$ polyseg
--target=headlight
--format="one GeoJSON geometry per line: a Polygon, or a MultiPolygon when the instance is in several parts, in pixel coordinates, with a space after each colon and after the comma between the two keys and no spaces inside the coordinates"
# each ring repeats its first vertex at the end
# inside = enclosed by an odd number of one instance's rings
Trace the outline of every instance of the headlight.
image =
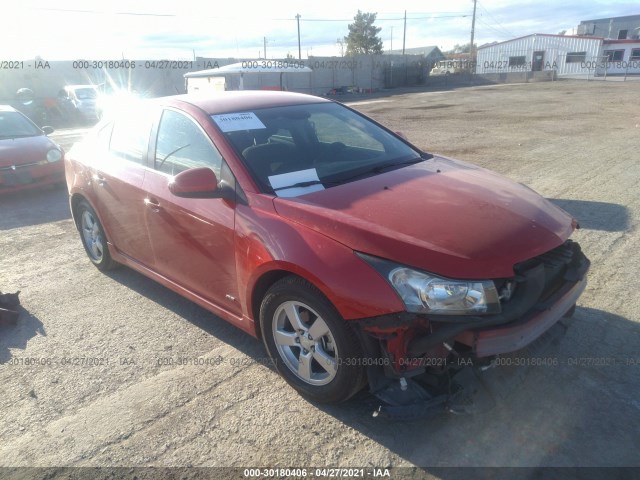
{"type": "Polygon", "coordinates": [[[449,315],[482,314],[490,314],[499,313],[501,310],[497,291],[493,282],[489,280],[479,281],[456,280],[443,278],[404,267],[398,267],[390,271],[387,278],[403,300],[408,311],[419,313],[427,313],[449,315]]]}
{"type": "Polygon", "coordinates": [[[48,162],[54,162],[59,161],[62,157],[62,155],[60,151],[56,149],[52,149],[47,152],[47,153],[46,157],[48,162]]]}
{"type": "Polygon", "coordinates": [[[496,314],[501,312],[499,296],[493,281],[489,280],[461,280],[445,278],[399,265],[376,257],[358,253],[358,255],[382,274],[396,291],[410,312],[443,315],[463,315],[496,314]]]}

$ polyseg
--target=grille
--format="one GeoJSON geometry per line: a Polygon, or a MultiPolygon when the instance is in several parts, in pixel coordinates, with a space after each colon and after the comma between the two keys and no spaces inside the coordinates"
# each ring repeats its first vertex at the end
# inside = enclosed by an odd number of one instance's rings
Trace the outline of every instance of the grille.
{"type": "Polygon", "coordinates": [[[10,166],[0,167],[0,171],[12,171],[23,168],[28,167],[49,163],[45,160],[43,161],[30,163],[26,164],[22,164],[13,166],[10,166]]]}
{"type": "Polygon", "coordinates": [[[578,257],[575,252],[579,251],[579,245],[568,239],[565,243],[545,253],[526,261],[516,265],[515,270],[517,273],[525,271],[535,267],[541,264],[544,265],[545,273],[545,286],[542,294],[540,298],[543,301],[558,290],[564,284],[564,276],[573,260],[578,257]]]}

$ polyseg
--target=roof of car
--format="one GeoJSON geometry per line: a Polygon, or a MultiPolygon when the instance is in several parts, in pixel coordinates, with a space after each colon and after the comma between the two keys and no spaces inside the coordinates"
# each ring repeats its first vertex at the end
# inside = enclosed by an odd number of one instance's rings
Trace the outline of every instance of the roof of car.
{"type": "Polygon", "coordinates": [[[0,105],[0,111],[4,111],[15,112],[16,110],[12,107],[8,105],[0,105]]]}
{"type": "Polygon", "coordinates": [[[210,114],[216,114],[247,111],[246,110],[266,108],[281,106],[329,102],[330,100],[310,95],[292,92],[270,91],[248,91],[234,91],[214,92],[205,95],[201,94],[195,95],[181,95],[170,97],[165,97],[164,101],[173,99],[183,102],[189,103],[198,107],[210,114]]]}

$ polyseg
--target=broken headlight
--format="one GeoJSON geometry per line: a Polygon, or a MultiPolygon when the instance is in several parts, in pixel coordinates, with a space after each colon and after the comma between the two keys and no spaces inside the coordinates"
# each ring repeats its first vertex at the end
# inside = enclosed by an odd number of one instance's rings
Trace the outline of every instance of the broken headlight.
{"type": "Polygon", "coordinates": [[[398,267],[389,272],[388,279],[391,284],[399,294],[408,310],[413,312],[452,315],[479,314],[491,314],[500,313],[501,309],[497,291],[493,282],[489,280],[475,281],[447,279],[404,267],[398,267]]]}
{"type": "Polygon", "coordinates": [[[400,296],[408,311],[416,313],[422,313],[442,315],[465,315],[496,314],[501,312],[499,295],[493,280],[460,280],[446,278],[400,265],[369,255],[359,254],[359,256],[381,273],[400,296]]]}

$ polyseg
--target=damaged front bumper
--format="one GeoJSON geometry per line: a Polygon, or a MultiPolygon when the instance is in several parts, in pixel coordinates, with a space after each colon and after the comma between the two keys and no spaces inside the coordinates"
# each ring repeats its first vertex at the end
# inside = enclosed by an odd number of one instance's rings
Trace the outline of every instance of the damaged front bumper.
{"type": "Polygon", "coordinates": [[[521,383],[525,368],[516,368],[514,374],[505,375],[507,369],[499,367],[501,374],[495,374],[496,356],[517,355],[519,365],[534,365],[532,358],[539,358],[554,340],[560,338],[566,329],[565,322],[559,320],[572,316],[577,300],[586,287],[586,276],[590,263],[577,244],[569,240],[560,247],[514,267],[518,286],[512,298],[504,304],[500,314],[486,316],[447,318],[402,313],[397,315],[358,320],[358,334],[368,357],[385,359],[382,365],[371,364],[367,370],[371,392],[384,402],[378,411],[396,417],[412,417],[447,411],[461,413],[477,411],[479,405],[493,404],[498,390],[504,391],[498,396],[504,397],[505,385],[512,384],[512,388],[521,383]],[[497,389],[490,387],[494,378],[500,378],[501,387],[497,389]],[[504,381],[511,376],[518,381],[504,381]]]}
{"type": "Polygon", "coordinates": [[[525,347],[534,341],[550,328],[571,310],[587,285],[587,280],[585,276],[560,296],[545,309],[540,311],[534,311],[521,320],[500,328],[496,328],[470,333],[471,339],[466,341],[472,344],[477,357],[485,357],[517,351],[525,347]]]}

